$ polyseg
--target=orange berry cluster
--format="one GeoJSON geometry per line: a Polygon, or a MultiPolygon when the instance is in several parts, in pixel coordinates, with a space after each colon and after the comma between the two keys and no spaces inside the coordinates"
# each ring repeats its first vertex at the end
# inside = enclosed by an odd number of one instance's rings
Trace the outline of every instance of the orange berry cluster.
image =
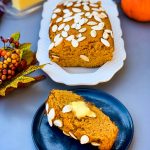
{"type": "Polygon", "coordinates": [[[14,49],[12,49],[6,48],[4,45],[4,48],[0,49],[0,85],[6,81],[10,80],[18,73],[26,67],[27,67],[27,63],[26,60],[21,59],[20,56],[20,50],[16,48],[19,46],[19,42],[18,41],[14,41],[13,38],[7,39],[3,39],[5,38],[0,37],[1,40],[4,44],[8,42],[14,44],[14,49]]]}
{"type": "Polygon", "coordinates": [[[14,52],[12,52],[4,50],[1,49],[0,52],[0,84],[2,81],[9,80],[14,76],[18,66],[19,66],[20,58],[19,53],[19,49],[17,52],[17,50],[14,52]]]}

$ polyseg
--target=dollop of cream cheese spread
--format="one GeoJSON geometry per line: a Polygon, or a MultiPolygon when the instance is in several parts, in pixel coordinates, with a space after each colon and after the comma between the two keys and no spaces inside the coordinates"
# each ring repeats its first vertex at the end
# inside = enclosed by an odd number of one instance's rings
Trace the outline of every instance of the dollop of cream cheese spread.
{"type": "Polygon", "coordinates": [[[92,118],[96,117],[96,115],[93,111],[92,112],[84,101],[74,101],[76,102],[71,102],[70,105],[73,113],[74,111],[75,115],[78,119],[88,116],[88,117],[92,117],[92,118]]]}

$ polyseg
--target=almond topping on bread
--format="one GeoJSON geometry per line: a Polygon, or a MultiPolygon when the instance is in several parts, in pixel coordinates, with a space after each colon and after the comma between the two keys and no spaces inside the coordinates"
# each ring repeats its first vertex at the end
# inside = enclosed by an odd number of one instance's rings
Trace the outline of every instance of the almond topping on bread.
{"type": "Polygon", "coordinates": [[[55,111],[54,108],[51,108],[48,114],[47,113],[48,119],[49,121],[54,119],[55,115],[55,111]]]}
{"type": "Polygon", "coordinates": [[[101,41],[105,46],[110,47],[110,43],[106,40],[102,38],[101,37],[101,41]]]}
{"type": "Polygon", "coordinates": [[[92,37],[96,37],[97,33],[95,30],[91,30],[91,34],[90,32],[91,36],[92,37]]]}
{"type": "Polygon", "coordinates": [[[96,146],[100,146],[100,143],[92,142],[91,141],[91,145],[96,146]]]}
{"type": "Polygon", "coordinates": [[[67,136],[71,136],[69,134],[64,131],[62,132],[67,136]]]}
{"type": "Polygon", "coordinates": [[[69,135],[73,138],[77,140],[76,136],[71,132],[69,132],[69,135]]]}
{"type": "Polygon", "coordinates": [[[46,111],[48,114],[49,107],[48,103],[46,103],[46,111]]]}
{"type": "Polygon", "coordinates": [[[52,27],[52,31],[55,32],[57,31],[58,26],[57,25],[53,25],[52,27]]]}
{"type": "Polygon", "coordinates": [[[80,55],[80,58],[85,61],[89,62],[89,58],[88,57],[84,55],[80,55]]]}
{"type": "Polygon", "coordinates": [[[70,105],[65,105],[62,110],[63,113],[67,113],[72,111],[72,109],[70,105]]]}
{"type": "Polygon", "coordinates": [[[87,135],[83,135],[80,139],[80,143],[83,144],[87,144],[89,141],[89,137],[87,135]]]}
{"type": "Polygon", "coordinates": [[[61,120],[59,119],[55,120],[54,121],[54,125],[58,127],[62,127],[63,125],[61,120]]]}

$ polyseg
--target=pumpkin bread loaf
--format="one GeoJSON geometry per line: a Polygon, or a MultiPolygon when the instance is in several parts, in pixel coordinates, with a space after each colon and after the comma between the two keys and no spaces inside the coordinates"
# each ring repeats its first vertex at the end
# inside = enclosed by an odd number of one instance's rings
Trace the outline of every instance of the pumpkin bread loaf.
{"type": "Polygon", "coordinates": [[[50,94],[46,103],[46,111],[48,119],[49,124],[51,127],[54,125],[61,129],[65,135],[69,136],[77,140],[80,140],[80,143],[83,144],[91,143],[93,146],[97,146],[100,150],[110,150],[116,139],[118,134],[118,129],[116,125],[111,121],[109,117],[105,115],[102,111],[92,104],[88,102],[85,101],[84,98],[70,91],[60,90],[52,90],[50,94]]]}
{"type": "Polygon", "coordinates": [[[102,7],[100,1],[96,3],[92,3],[91,1],[85,0],[68,0],[57,5],[53,12],[50,25],[49,32],[51,43],[49,47],[49,54],[51,61],[52,61],[64,67],[97,67],[102,65],[108,61],[109,61],[113,58],[114,44],[113,35],[110,22],[107,14],[102,7]]]}

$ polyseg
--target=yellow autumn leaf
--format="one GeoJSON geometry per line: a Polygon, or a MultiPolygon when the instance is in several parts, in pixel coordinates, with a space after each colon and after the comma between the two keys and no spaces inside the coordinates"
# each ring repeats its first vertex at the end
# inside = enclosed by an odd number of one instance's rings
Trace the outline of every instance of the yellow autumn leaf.
{"type": "Polygon", "coordinates": [[[5,96],[6,94],[6,90],[9,88],[18,88],[18,84],[21,83],[29,83],[35,80],[34,78],[25,76],[21,76],[17,78],[8,84],[7,86],[0,88],[0,94],[1,96],[5,96]]]}
{"type": "Polygon", "coordinates": [[[26,76],[26,75],[31,73],[37,70],[42,68],[43,67],[45,66],[43,65],[40,66],[31,66],[24,71],[23,71],[19,74],[11,81],[7,83],[1,87],[0,88],[0,96],[5,96],[7,94],[7,90],[11,89],[15,89],[19,87],[19,84],[26,84],[31,83],[35,81],[39,81],[44,78],[41,76],[42,77],[36,80],[36,77],[32,77],[26,76]]]}

